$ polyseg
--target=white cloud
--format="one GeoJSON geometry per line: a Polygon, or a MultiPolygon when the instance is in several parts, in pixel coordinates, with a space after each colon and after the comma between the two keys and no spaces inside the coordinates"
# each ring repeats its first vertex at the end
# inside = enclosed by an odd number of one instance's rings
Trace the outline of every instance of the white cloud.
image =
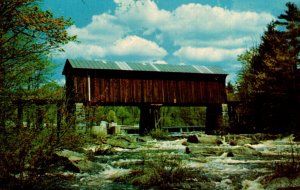
{"type": "Polygon", "coordinates": [[[154,1],[150,0],[141,0],[137,1],[133,0],[114,0],[118,5],[114,16],[117,17],[121,24],[129,26],[131,32],[139,32],[145,36],[150,35],[156,32],[156,39],[158,43],[162,44],[167,39],[171,40],[174,45],[181,46],[204,46],[227,47],[231,48],[239,46],[244,46],[249,43],[253,43],[253,38],[257,39],[262,33],[265,27],[274,17],[268,13],[259,13],[247,11],[236,11],[218,7],[193,3],[183,4],[172,11],[160,9],[154,1]]]}
{"type": "Polygon", "coordinates": [[[83,44],[72,42],[69,43],[63,47],[65,51],[65,52],[59,54],[58,57],[63,58],[75,58],[92,59],[103,58],[106,54],[106,53],[105,49],[99,46],[95,45],[87,44],[83,44]]]}
{"type": "Polygon", "coordinates": [[[133,27],[137,26],[144,29],[144,34],[148,35],[154,32],[159,26],[164,24],[165,23],[170,21],[171,16],[171,12],[161,9],[158,8],[156,3],[154,1],[150,0],[141,0],[137,1],[133,0],[115,0],[115,2],[119,5],[116,10],[116,15],[119,19],[120,21],[126,25],[129,25],[133,27]]]}
{"type": "MultiPolygon", "coordinates": [[[[192,3],[178,7],[172,14],[171,20],[160,27],[162,31],[166,33],[173,38],[176,45],[186,45],[192,43],[197,43],[202,45],[206,45],[205,42],[214,40],[217,41],[223,41],[226,39],[247,39],[262,33],[265,26],[274,18],[272,15],[265,13],[245,12],[241,12],[229,10],[219,7],[213,7],[206,5],[196,4],[192,3]]],[[[231,43],[226,43],[227,47],[231,47],[231,43]]],[[[225,44],[220,44],[224,46],[225,44]]]]}
{"type": "Polygon", "coordinates": [[[125,36],[129,29],[126,26],[118,24],[118,22],[119,18],[109,14],[105,13],[102,14],[93,16],[92,19],[91,23],[86,26],[82,28],[78,28],[74,25],[72,26],[68,29],[68,33],[71,35],[76,35],[78,36],[78,40],[84,43],[103,45],[110,45],[116,41],[117,40],[125,36]]]}
{"type": "Polygon", "coordinates": [[[110,49],[110,54],[118,56],[125,56],[134,55],[139,56],[150,57],[154,59],[158,58],[162,58],[167,55],[167,51],[160,47],[156,44],[157,43],[142,38],[137,36],[129,36],[125,38],[117,41],[114,46],[113,45],[110,49]]]}
{"type": "Polygon", "coordinates": [[[207,39],[188,39],[186,38],[179,41],[176,41],[180,43],[175,43],[175,45],[179,45],[185,47],[185,46],[202,47],[214,47],[225,48],[229,48],[246,47],[251,46],[251,47],[257,43],[256,38],[248,36],[239,37],[233,38],[233,36],[229,36],[221,39],[211,39],[213,38],[207,39]]]}
{"type": "Polygon", "coordinates": [[[246,49],[241,48],[235,49],[225,49],[209,47],[205,48],[185,47],[183,47],[175,52],[174,51],[174,56],[178,56],[181,60],[194,61],[204,61],[215,62],[233,59],[236,59],[237,55],[241,54],[246,49]]]}
{"type": "Polygon", "coordinates": [[[252,46],[257,42],[266,25],[274,18],[271,14],[262,12],[239,11],[195,3],[183,4],[173,10],[165,10],[160,8],[154,0],[113,0],[117,5],[116,9],[110,12],[94,15],[90,23],[84,27],[80,28],[74,25],[68,29],[69,34],[74,35],[78,35],[78,40],[82,43],[71,43],[65,46],[66,51],[62,56],[70,57],[74,58],[79,57],[89,59],[106,59],[142,61],[157,60],[165,61],[162,59],[176,63],[193,61],[206,62],[236,61],[236,56],[244,51],[244,49],[252,46]],[[172,55],[173,49],[178,49],[172,55]]]}

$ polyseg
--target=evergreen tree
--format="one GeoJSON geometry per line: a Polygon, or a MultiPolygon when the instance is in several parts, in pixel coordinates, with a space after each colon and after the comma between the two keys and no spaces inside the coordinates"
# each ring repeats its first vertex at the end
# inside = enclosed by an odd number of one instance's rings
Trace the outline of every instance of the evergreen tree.
{"type": "Polygon", "coordinates": [[[287,130],[295,130],[297,125],[297,118],[299,114],[297,110],[296,83],[296,71],[299,58],[299,17],[300,11],[295,4],[287,3],[287,7],[288,9],[284,15],[283,14],[278,17],[279,20],[268,25],[267,30],[263,35],[261,44],[256,48],[251,49],[239,57],[239,59],[244,65],[244,67],[240,74],[239,85],[239,89],[241,98],[245,103],[244,105],[247,109],[251,119],[247,120],[247,124],[251,123],[256,126],[261,130],[264,130],[276,132],[284,132],[287,130]]]}

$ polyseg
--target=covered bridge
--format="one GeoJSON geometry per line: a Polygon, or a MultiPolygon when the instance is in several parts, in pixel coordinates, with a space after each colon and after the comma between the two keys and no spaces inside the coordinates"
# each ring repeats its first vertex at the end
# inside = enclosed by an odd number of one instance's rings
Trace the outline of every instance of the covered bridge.
{"type": "Polygon", "coordinates": [[[155,127],[158,111],[161,105],[170,106],[207,106],[207,115],[208,119],[207,128],[215,128],[216,118],[221,108],[221,104],[226,102],[225,81],[227,75],[223,70],[213,67],[190,65],[178,65],[164,64],[142,63],[135,63],[103,61],[94,61],[67,59],[64,68],[63,73],[66,78],[66,94],[68,102],[68,108],[70,113],[74,112],[75,102],[81,102],[87,105],[139,106],[141,111],[140,128],[140,133],[144,133],[155,127]]]}

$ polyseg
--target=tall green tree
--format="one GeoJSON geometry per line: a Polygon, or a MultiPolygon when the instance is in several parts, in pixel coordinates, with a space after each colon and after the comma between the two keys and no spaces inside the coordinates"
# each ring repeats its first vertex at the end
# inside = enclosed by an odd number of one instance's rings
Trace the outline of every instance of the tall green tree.
{"type": "Polygon", "coordinates": [[[6,119],[10,116],[14,109],[12,102],[16,99],[26,96],[27,90],[33,88],[32,84],[38,87],[45,75],[44,71],[48,68],[49,64],[48,55],[51,51],[58,50],[62,51],[61,46],[71,40],[75,40],[75,37],[67,34],[66,28],[72,24],[71,20],[62,18],[64,17],[55,18],[51,12],[42,10],[39,6],[40,0],[11,0],[9,1],[0,1],[0,107],[1,111],[0,116],[0,127],[3,128],[6,119]]]}
{"type": "Polygon", "coordinates": [[[266,31],[262,37],[262,42],[257,48],[253,48],[238,57],[244,66],[240,74],[239,83],[239,91],[248,115],[248,120],[246,123],[257,127],[261,130],[265,130],[277,132],[284,132],[287,130],[296,130],[297,120],[299,113],[297,110],[296,83],[296,71],[299,60],[299,38],[300,21],[299,17],[300,11],[296,5],[291,3],[286,3],[287,11],[278,17],[278,20],[269,24],[266,31]]]}

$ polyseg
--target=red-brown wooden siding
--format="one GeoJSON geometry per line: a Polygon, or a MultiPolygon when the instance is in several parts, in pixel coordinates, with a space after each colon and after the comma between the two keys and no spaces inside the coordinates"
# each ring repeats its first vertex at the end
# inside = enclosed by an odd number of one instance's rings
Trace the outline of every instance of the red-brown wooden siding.
{"type": "MultiPolygon", "coordinates": [[[[90,76],[90,89],[91,99],[90,103],[117,105],[138,105],[142,103],[173,105],[197,105],[213,103],[224,103],[226,98],[225,93],[225,81],[223,80],[210,81],[194,80],[182,80],[160,79],[137,79],[115,78],[101,78],[98,76],[90,76]]],[[[88,77],[78,76],[74,76],[74,93],[77,100],[78,101],[88,102],[88,77]]]]}

